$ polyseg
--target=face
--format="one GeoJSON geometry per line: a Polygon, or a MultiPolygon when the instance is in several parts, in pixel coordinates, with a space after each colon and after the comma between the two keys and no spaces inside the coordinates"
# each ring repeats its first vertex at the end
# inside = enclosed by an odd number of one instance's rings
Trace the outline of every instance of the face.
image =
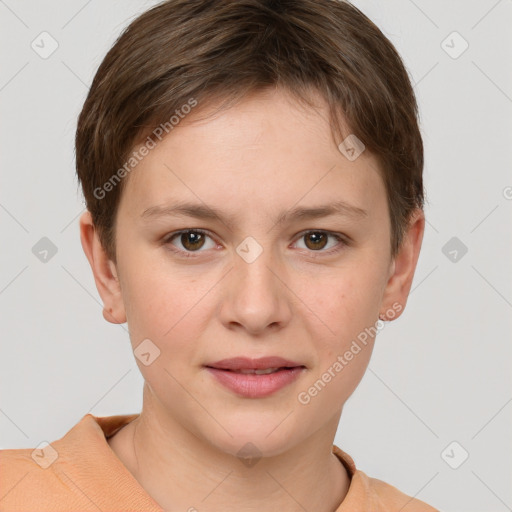
{"type": "Polygon", "coordinates": [[[171,421],[223,451],[234,454],[249,440],[267,455],[279,453],[298,444],[327,425],[336,425],[344,403],[360,382],[370,359],[378,314],[394,308],[396,318],[404,305],[413,270],[400,266],[404,276],[395,276],[396,262],[390,255],[390,222],[384,185],[375,158],[366,151],[351,162],[331,139],[326,107],[317,111],[301,107],[282,91],[256,95],[221,113],[203,120],[185,119],[139,163],[126,182],[116,220],[116,264],[114,273],[119,280],[119,294],[102,294],[119,318],[127,319],[133,349],[145,340],[146,364],[136,358],[155,408],[171,421]],[[236,357],[257,358],[278,356],[301,367],[268,375],[249,375],[207,368],[219,361],[236,357]],[[189,211],[172,211],[180,203],[194,203],[202,216],[189,211]],[[332,214],[319,211],[336,203],[340,205],[332,214]],[[225,385],[225,379],[238,383],[237,389],[225,385]]]}

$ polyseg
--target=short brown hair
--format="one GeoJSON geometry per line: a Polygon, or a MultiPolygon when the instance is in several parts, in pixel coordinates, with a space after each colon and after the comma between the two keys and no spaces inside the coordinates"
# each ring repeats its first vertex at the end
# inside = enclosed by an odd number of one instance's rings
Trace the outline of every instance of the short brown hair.
{"type": "Polygon", "coordinates": [[[124,30],[99,66],[78,120],[76,135],[76,167],[87,205],[103,246],[110,258],[115,262],[115,219],[127,170],[120,172],[135,147],[160,125],[170,127],[169,119],[193,99],[201,106],[220,104],[223,109],[251,94],[272,87],[281,87],[306,104],[311,105],[311,90],[318,92],[328,105],[332,135],[340,142],[350,133],[354,134],[378,160],[386,189],[391,225],[391,256],[397,255],[411,215],[416,208],[423,209],[423,145],[418,123],[418,111],[414,92],[402,60],[392,44],[371,20],[349,2],[335,0],[166,0],[140,15],[124,30]],[[111,180],[117,176],[119,184],[111,180]],[[350,130],[344,133],[342,126],[350,130]]]}

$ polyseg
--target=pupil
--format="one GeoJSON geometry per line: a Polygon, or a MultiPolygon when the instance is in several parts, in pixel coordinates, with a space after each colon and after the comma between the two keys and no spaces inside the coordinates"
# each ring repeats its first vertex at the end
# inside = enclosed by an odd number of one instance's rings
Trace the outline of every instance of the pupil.
{"type": "Polygon", "coordinates": [[[193,232],[190,232],[182,234],[182,240],[183,246],[187,248],[188,249],[196,249],[202,246],[202,244],[201,243],[198,247],[197,243],[202,241],[201,239],[203,235],[201,233],[193,232]]]}
{"type": "Polygon", "coordinates": [[[322,241],[325,242],[325,234],[323,233],[316,232],[308,235],[307,234],[307,238],[308,242],[312,240],[313,242],[313,248],[319,248],[317,247],[323,248],[325,244],[322,244],[322,241]]]}

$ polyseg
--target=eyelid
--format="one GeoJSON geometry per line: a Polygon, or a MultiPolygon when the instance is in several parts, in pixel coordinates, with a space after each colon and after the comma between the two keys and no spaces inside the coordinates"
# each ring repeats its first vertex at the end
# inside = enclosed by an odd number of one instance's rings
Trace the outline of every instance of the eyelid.
{"type": "MultiPolygon", "coordinates": [[[[322,233],[337,239],[339,243],[335,247],[325,251],[321,250],[317,251],[309,250],[308,253],[313,256],[331,255],[340,251],[351,243],[350,238],[342,233],[339,233],[324,229],[305,229],[294,236],[294,243],[304,236],[309,233],[322,233]]],[[[167,234],[161,242],[165,245],[169,244],[172,240],[180,235],[192,232],[195,232],[203,234],[209,237],[217,244],[219,243],[211,233],[210,231],[200,228],[187,228],[167,234]]],[[[185,251],[173,247],[168,250],[188,258],[206,251],[185,251]]]]}
{"type": "MultiPolygon", "coordinates": [[[[194,232],[200,233],[211,238],[216,244],[219,244],[209,231],[201,228],[186,228],[184,229],[172,232],[164,236],[162,240],[162,244],[166,246],[170,245],[172,246],[171,242],[174,238],[178,237],[183,234],[194,232]]],[[[173,248],[168,247],[168,250],[170,250],[174,253],[188,258],[193,257],[196,253],[198,254],[205,251],[186,251],[172,247],[173,248]]]]}
{"type": "Polygon", "coordinates": [[[324,256],[327,257],[338,253],[347,247],[351,245],[349,237],[348,237],[342,233],[339,233],[324,229],[306,229],[296,235],[294,239],[294,243],[299,240],[305,235],[309,233],[322,233],[334,238],[338,239],[338,244],[334,247],[330,249],[326,250],[317,250],[319,251],[309,250],[307,256],[309,257],[320,257],[324,256]]]}

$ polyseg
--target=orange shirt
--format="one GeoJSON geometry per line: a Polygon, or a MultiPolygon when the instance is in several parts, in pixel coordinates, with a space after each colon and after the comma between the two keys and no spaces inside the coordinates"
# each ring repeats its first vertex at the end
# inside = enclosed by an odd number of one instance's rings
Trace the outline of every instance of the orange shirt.
{"type": "MultiPolygon", "coordinates": [[[[86,414],[64,437],[38,449],[12,449],[0,450],[0,511],[11,512],[80,511],[127,512],[131,511],[162,512],[164,511],[147,493],[110,448],[106,440],[126,424],[136,418],[138,414],[101,417],[86,414]]],[[[380,480],[371,478],[356,468],[353,459],[333,444],[333,452],[345,466],[351,480],[348,494],[335,512],[440,512],[434,508],[419,500],[407,496],[394,487],[380,480]]]]}

